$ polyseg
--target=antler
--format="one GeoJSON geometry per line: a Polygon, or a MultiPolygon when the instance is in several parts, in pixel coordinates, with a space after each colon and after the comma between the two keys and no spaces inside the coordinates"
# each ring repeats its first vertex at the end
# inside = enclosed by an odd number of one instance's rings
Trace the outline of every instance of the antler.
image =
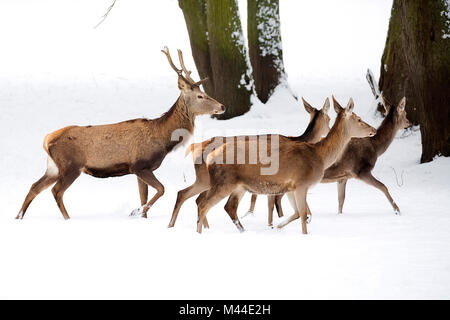
{"type": "Polygon", "coordinates": [[[167,46],[166,47],[165,45],[164,50],[161,50],[166,56],[171,66],[175,71],[178,75],[182,77],[193,86],[199,86],[203,83],[208,80],[208,77],[196,82],[192,79],[190,75],[191,73],[192,72],[186,69],[184,62],[182,50],[178,49],[178,55],[180,63],[182,69],[178,69],[174,64],[171,58],[169,50],[167,46]],[[185,73],[186,77],[183,77],[183,72],[185,73]]]}
{"type": "Polygon", "coordinates": [[[187,80],[190,81],[193,86],[199,86],[203,83],[207,81],[208,81],[208,77],[205,78],[199,81],[195,82],[196,81],[192,79],[190,75],[191,73],[192,72],[186,69],[184,62],[182,50],[178,49],[178,53],[180,64],[182,69],[186,75],[187,80]]]}
{"type": "Polygon", "coordinates": [[[178,69],[174,64],[171,58],[169,50],[167,46],[166,47],[165,45],[164,50],[161,50],[166,56],[170,65],[175,71],[179,76],[182,76],[182,70],[178,69]]]}
{"type": "Polygon", "coordinates": [[[195,86],[199,86],[210,79],[208,77],[207,78],[206,76],[205,78],[199,81],[194,83],[193,85],[195,86]]]}
{"type": "Polygon", "coordinates": [[[195,81],[191,78],[190,73],[191,75],[191,71],[187,70],[184,64],[183,54],[181,50],[179,48],[178,51],[178,55],[181,67],[185,74],[187,79],[188,80],[192,83],[190,84],[195,84],[195,81]]]}

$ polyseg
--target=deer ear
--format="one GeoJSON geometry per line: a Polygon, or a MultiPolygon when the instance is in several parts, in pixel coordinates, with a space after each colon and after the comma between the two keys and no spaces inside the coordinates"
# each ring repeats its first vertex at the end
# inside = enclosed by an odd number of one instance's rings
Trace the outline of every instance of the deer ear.
{"type": "Polygon", "coordinates": [[[398,110],[404,110],[406,105],[406,97],[403,97],[397,106],[398,110]]]}
{"type": "Polygon", "coordinates": [[[329,110],[330,106],[330,102],[328,96],[325,101],[323,108],[322,106],[322,111],[327,114],[329,110]]]}
{"type": "Polygon", "coordinates": [[[391,108],[391,103],[387,100],[383,94],[381,96],[382,103],[385,110],[386,114],[388,114],[391,108]]]}
{"type": "Polygon", "coordinates": [[[305,109],[308,113],[311,113],[315,111],[315,108],[313,107],[302,97],[302,101],[305,109]]]}
{"type": "Polygon", "coordinates": [[[192,87],[190,83],[187,81],[181,76],[179,76],[178,79],[178,87],[181,91],[185,92],[188,91],[192,91],[192,87]]]}
{"type": "Polygon", "coordinates": [[[347,115],[352,113],[354,108],[354,102],[352,98],[351,97],[345,109],[345,111],[347,115]]]}
{"type": "Polygon", "coordinates": [[[342,106],[338,103],[333,94],[332,96],[333,104],[335,112],[338,114],[343,110],[342,106]]]}

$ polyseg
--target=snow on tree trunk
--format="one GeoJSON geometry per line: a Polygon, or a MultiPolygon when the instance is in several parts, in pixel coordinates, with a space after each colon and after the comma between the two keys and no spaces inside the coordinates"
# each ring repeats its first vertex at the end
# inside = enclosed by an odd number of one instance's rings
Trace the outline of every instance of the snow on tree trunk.
{"type": "Polygon", "coordinates": [[[183,12],[190,40],[191,49],[195,64],[200,77],[201,79],[208,77],[209,81],[205,82],[203,86],[207,94],[214,97],[214,80],[210,62],[210,56],[208,40],[207,20],[206,13],[206,0],[179,0],[179,5],[183,12]]]}
{"type": "Polygon", "coordinates": [[[267,102],[273,91],[280,83],[285,82],[285,76],[282,52],[282,45],[280,27],[279,0],[252,0],[248,2],[248,34],[249,52],[256,92],[258,97],[263,103],[267,102]]]}
{"type": "Polygon", "coordinates": [[[431,161],[435,155],[450,156],[450,29],[450,0],[394,0],[385,49],[382,58],[379,86],[382,93],[392,102],[397,102],[404,96],[408,97],[406,106],[409,119],[416,124],[420,124],[422,140],[422,153],[421,162],[431,161]]]}
{"type": "Polygon", "coordinates": [[[251,103],[251,96],[253,92],[253,82],[251,74],[251,68],[248,61],[246,48],[242,30],[239,12],[238,5],[236,0],[206,0],[206,7],[210,57],[210,61],[213,75],[215,92],[213,97],[223,103],[226,108],[226,112],[218,117],[220,119],[226,119],[241,115],[245,113],[250,109],[251,103]]]}

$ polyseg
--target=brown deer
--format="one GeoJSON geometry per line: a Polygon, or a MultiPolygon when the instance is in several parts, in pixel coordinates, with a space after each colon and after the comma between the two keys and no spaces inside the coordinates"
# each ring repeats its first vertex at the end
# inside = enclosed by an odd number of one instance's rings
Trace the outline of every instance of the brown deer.
{"type": "MultiPolygon", "coordinates": [[[[336,120],[327,137],[315,144],[295,141],[280,138],[278,147],[270,151],[278,153],[279,161],[278,171],[272,175],[264,175],[261,170],[264,165],[260,160],[255,164],[220,164],[220,160],[226,151],[227,143],[210,153],[207,159],[207,167],[210,178],[211,189],[202,193],[197,199],[198,213],[197,232],[201,233],[205,217],[209,209],[225,197],[231,194],[228,204],[228,213],[239,230],[244,231],[237,217],[237,206],[245,191],[261,194],[278,194],[289,193],[290,198],[294,200],[297,209],[295,214],[289,218],[287,223],[301,216],[302,233],[307,234],[306,216],[308,209],[306,198],[307,192],[310,187],[320,182],[323,176],[325,169],[332,165],[341,155],[351,138],[372,136],[376,133],[375,129],[363,121],[353,112],[354,104],[352,98],[344,110],[333,97],[334,108],[338,114],[336,120]]],[[[245,152],[250,149],[249,142],[245,141],[238,152],[245,152]]],[[[270,139],[278,139],[275,135],[270,139]]]]}
{"type": "Polygon", "coordinates": [[[394,201],[385,185],[374,177],[371,172],[373,169],[379,156],[385,152],[392,142],[397,132],[410,126],[405,110],[406,98],[402,98],[398,105],[394,108],[382,95],[382,99],[386,112],[386,116],[377,130],[377,132],[373,137],[361,138],[353,138],[347,146],[341,158],[325,171],[322,183],[333,182],[338,182],[338,213],[341,215],[345,198],[345,191],[347,180],[352,178],[356,178],[368,184],[373,186],[383,192],[393,207],[395,214],[400,214],[400,209],[394,201]]]}
{"type": "MultiPolygon", "coordinates": [[[[178,192],[176,203],[173,211],[171,220],[169,224],[169,228],[174,226],[180,209],[183,203],[188,199],[210,188],[209,177],[205,161],[203,161],[215,148],[207,149],[208,146],[216,141],[225,141],[230,138],[234,139],[234,137],[215,137],[199,143],[191,144],[187,149],[186,155],[192,152],[194,162],[194,166],[196,174],[196,181],[190,186],[178,192]]],[[[305,141],[313,143],[318,142],[323,136],[327,135],[330,129],[329,125],[330,119],[328,115],[328,112],[330,105],[329,99],[326,100],[323,108],[319,110],[313,107],[306,101],[302,98],[305,110],[310,114],[310,121],[305,131],[302,135],[295,137],[289,137],[279,136],[294,141],[305,141]]],[[[272,225],[273,217],[273,209],[272,211],[272,215],[269,215],[269,225],[272,225]]],[[[274,196],[269,196],[269,206],[274,200],[274,196]]],[[[208,226],[207,220],[205,220],[205,226],[208,226]]]]}
{"type": "Polygon", "coordinates": [[[180,95],[170,110],[157,119],[136,119],[114,124],[93,126],[71,126],[63,128],[47,135],[44,140],[44,148],[48,155],[47,169],[43,177],[33,184],[16,219],[22,219],[28,207],[34,198],[43,190],[56,183],[52,190],[56,202],[64,218],[69,220],[69,216],[63,202],[63,194],[78,177],[82,172],[99,178],[103,178],[135,174],[140,181],[153,187],[157,190],[156,195],[142,208],[143,216],[147,217],[147,210],[164,194],[164,187],[157,179],[153,173],[161,164],[166,155],[185,140],[179,141],[172,140],[172,135],[175,130],[180,129],[192,133],[194,129],[194,120],[197,115],[206,114],[219,114],[225,111],[224,106],[201,91],[199,86],[205,79],[195,83],[184,66],[181,50],[177,50],[182,70],[177,68],[172,61],[168,48],[162,51],[166,56],[169,63],[178,75],[178,86],[180,90],[180,95]]]}
{"type": "MultiPolygon", "coordinates": [[[[324,176],[321,183],[338,182],[338,213],[342,215],[342,211],[345,198],[345,191],[347,180],[352,178],[356,178],[373,186],[383,192],[393,208],[396,215],[400,214],[400,209],[393,199],[385,185],[374,177],[371,172],[373,169],[379,156],[383,154],[392,142],[397,132],[410,126],[405,109],[406,101],[405,96],[396,107],[392,107],[391,103],[381,96],[384,108],[386,112],[386,116],[379,127],[375,136],[363,138],[353,138],[347,146],[340,159],[325,171],[324,176]]],[[[277,195],[274,200],[277,205],[277,211],[281,206],[281,199],[282,195],[277,195]]],[[[269,214],[273,207],[269,207],[269,214]]]]}

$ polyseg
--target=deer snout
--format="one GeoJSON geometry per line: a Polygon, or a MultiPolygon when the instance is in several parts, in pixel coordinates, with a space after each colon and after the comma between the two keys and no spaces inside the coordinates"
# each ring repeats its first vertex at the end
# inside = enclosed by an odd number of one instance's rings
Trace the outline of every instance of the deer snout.
{"type": "Polygon", "coordinates": [[[218,109],[220,110],[216,111],[216,114],[222,114],[224,113],[226,109],[224,105],[220,105],[218,109]]]}
{"type": "Polygon", "coordinates": [[[372,127],[369,134],[369,137],[371,137],[375,135],[377,131],[376,129],[372,127]]]}
{"type": "Polygon", "coordinates": [[[405,129],[411,126],[411,122],[407,119],[406,118],[404,129],[405,129]]]}

